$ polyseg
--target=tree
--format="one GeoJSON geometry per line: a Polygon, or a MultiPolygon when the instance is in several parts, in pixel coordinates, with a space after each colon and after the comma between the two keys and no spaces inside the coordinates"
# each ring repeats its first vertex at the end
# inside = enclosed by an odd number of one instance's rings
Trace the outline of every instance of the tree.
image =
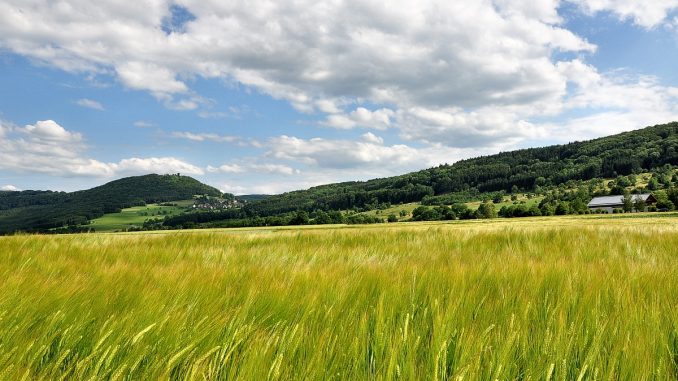
{"type": "Polygon", "coordinates": [[[443,205],[436,207],[436,210],[442,220],[452,220],[456,219],[456,215],[455,214],[450,207],[443,205]]]}
{"type": "Polygon", "coordinates": [[[292,225],[303,225],[308,224],[309,220],[308,212],[304,211],[298,211],[294,217],[290,220],[289,224],[292,225]]]}
{"type": "Polygon", "coordinates": [[[480,218],[488,219],[497,217],[497,213],[495,207],[493,203],[486,202],[486,203],[481,204],[476,212],[476,215],[480,218]]]}
{"type": "Polygon", "coordinates": [[[646,203],[645,200],[640,197],[636,197],[633,204],[634,207],[637,212],[644,212],[646,207],[646,203]]]}
{"type": "Polygon", "coordinates": [[[622,198],[622,210],[626,213],[632,212],[634,205],[633,199],[630,193],[629,192],[625,192],[622,198]]]}
{"type": "Polygon", "coordinates": [[[647,188],[650,190],[657,190],[661,187],[660,186],[658,181],[654,176],[649,180],[647,188]]]}
{"type": "Polygon", "coordinates": [[[398,222],[398,219],[396,215],[394,214],[390,214],[388,217],[387,221],[390,223],[398,222]]]}
{"type": "Polygon", "coordinates": [[[316,211],[316,217],[315,217],[313,222],[316,224],[330,224],[332,223],[332,219],[330,217],[326,212],[322,211],[316,211]]]}
{"type": "Polygon", "coordinates": [[[412,216],[413,214],[412,220],[417,221],[427,221],[440,220],[441,218],[440,214],[434,209],[424,206],[419,206],[413,210],[412,216]]]}
{"type": "Polygon", "coordinates": [[[557,215],[565,215],[570,213],[569,203],[565,202],[559,202],[556,207],[554,212],[556,216],[557,215]]]}
{"type": "Polygon", "coordinates": [[[664,210],[674,210],[675,208],[675,204],[671,201],[669,200],[668,193],[665,191],[660,191],[653,193],[654,196],[657,201],[656,206],[657,209],[664,210]]]}

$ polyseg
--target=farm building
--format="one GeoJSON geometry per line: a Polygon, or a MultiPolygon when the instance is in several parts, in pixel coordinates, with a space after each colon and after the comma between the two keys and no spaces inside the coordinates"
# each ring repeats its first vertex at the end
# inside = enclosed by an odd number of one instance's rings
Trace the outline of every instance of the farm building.
{"type": "MultiPolygon", "coordinates": [[[[623,209],[623,195],[615,195],[613,196],[595,197],[587,205],[590,210],[603,210],[608,213],[612,213],[614,209],[623,209]]],[[[655,204],[656,200],[654,196],[649,193],[644,194],[636,194],[632,195],[632,201],[635,203],[638,199],[643,200],[647,206],[655,204]]]]}

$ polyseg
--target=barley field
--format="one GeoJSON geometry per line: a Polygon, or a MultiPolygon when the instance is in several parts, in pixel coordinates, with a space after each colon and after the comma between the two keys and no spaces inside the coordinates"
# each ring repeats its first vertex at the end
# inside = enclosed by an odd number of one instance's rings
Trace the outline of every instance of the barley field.
{"type": "Polygon", "coordinates": [[[605,218],[596,216],[437,223],[402,223],[387,225],[72,235],[0,237],[0,380],[232,380],[675,380],[678,376],[678,218],[605,218]]]}

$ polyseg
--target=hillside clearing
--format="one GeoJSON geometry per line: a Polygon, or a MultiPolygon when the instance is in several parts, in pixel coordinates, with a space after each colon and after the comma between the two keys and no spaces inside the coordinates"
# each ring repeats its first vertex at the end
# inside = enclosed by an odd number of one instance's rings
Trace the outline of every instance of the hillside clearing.
{"type": "Polygon", "coordinates": [[[104,232],[123,231],[132,227],[141,226],[147,220],[154,218],[163,218],[169,215],[176,215],[184,212],[193,204],[193,200],[183,200],[169,203],[177,206],[168,206],[156,204],[151,204],[123,209],[117,213],[110,213],[91,221],[87,226],[93,228],[97,232],[104,232]]]}

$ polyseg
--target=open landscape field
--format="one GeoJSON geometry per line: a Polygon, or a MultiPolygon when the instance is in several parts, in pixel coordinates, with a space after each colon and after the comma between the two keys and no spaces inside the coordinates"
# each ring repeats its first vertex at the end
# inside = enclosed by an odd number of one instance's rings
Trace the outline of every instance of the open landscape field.
{"type": "Polygon", "coordinates": [[[669,380],[678,378],[678,218],[638,216],[627,218],[589,216],[553,218],[354,226],[243,229],[140,233],[0,237],[0,379],[205,379],[348,379],[433,379],[521,379],[546,380],[623,379],[669,380]]]}
{"type": "Polygon", "coordinates": [[[156,204],[126,208],[117,213],[109,213],[93,220],[88,226],[92,228],[97,232],[106,232],[123,231],[135,226],[141,226],[146,220],[156,218],[163,218],[166,216],[176,215],[183,212],[192,205],[193,200],[171,202],[177,206],[168,206],[156,204]]]}

